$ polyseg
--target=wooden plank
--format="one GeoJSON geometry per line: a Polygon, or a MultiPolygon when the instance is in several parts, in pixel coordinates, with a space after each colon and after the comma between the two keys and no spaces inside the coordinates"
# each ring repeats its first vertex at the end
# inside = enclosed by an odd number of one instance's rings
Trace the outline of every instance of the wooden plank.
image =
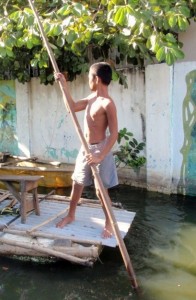
{"type": "Polygon", "coordinates": [[[2,202],[3,201],[11,195],[9,191],[7,192],[5,192],[0,198],[0,202],[2,202]]]}
{"type": "Polygon", "coordinates": [[[33,175],[0,175],[0,181],[4,181],[2,182],[9,181],[13,181],[11,182],[15,181],[18,182],[26,180],[24,181],[37,181],[42,178],[43,178],[43,176],[33,175]]]}
{"type": "Polygon", "coordinates": [[[35,230],[43,226],[56,219],[63,214],[65,214],[67,212],[68,208],[64,209],[66,210],[61,211],[56,215],[53,216],[41,223],[35,226],[28,231],[30,233],[35,230]]]}

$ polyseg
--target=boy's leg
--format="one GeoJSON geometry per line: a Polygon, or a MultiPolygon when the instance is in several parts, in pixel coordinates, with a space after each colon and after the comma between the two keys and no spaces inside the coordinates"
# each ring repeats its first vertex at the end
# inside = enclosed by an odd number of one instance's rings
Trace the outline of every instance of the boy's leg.
{"type": "MultiPolygon", "coordinates": [[[[102,238],[108,238],[112,236],[113,234],[113,229],[106,209],[104,200],[103,200],[100,192],[99,189],[96,188],[96,194],[99,199],[101,202],[105,216],[105,225],[104,229],[102,233],[102,238]]],[[[111,203],[111,200],[109,196],[108,191],[106,188],[105,190],[109,198],[109,199],[111,203]]]]}
{"type": "Polygon", "coordinates": [[[62,228],[67,224],[71,223],[72,222],[75,220],[75,213],[78,202],[81,197],[84,186],[82,185],[80,185],[74,181],[73,181],[71,194],[70,199],[70,204],[68,213],[61,221],[56,224],[56,227],[62,228]]]}

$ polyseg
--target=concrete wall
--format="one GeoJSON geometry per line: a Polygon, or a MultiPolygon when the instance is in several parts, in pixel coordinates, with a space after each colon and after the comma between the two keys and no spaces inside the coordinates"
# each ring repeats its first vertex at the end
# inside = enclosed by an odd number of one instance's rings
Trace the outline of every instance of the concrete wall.
{"type": "Polygon", "coordinates": [[[147,187],[152,190],[157,190],[157,186],[160,191],[165,192],[170,191],[171,187],[172,158],[171,152],[172,150],[172,127],[171,123],[172,111],[172,94],[173,78],[172,74],[173,68],[161,63],[160,65],[151,65],[146,68],[146,127],[147,143],[146,147],[147,155],[147,187]]]}
{"type": "MultiPolygon", "coordinates": [[[[81,143],[80,142],[69,113],[67,113],[60,89],[57,82],[52,86],[39,85],[39,79],[34,79],[29,83],[24,85],[16,82],[16,99],[17,121],[17,133],[19,152],[21,156],[38,156],[39,158],[60,161],[70,163],[74,163],[81,143]]],[[[119,129],[126,127],[129,131],[133,132],[137,140],[143,141],[145,137],[145,126],[144,73],[137,71],[127,72],[127,80],[129,88],[125,89],[116,82],[112,83],[110,87],[110,93],[114,100],[117,107],[117,111],[119,123],[119,129]]],[[[69,83],[71,93],[74,99],[79,99],[87,96],[90,92],[88,85],[88,76],[78,77],[76,81],[69,83]]],[[[80,125],[83,129],[83,111],[76,114],[80,125]]]]}
{"type": "MultiPolygon", "coordinates": [[[[182,62],[170,67],[165,64],[150,65],[146,67],[145,73],[138,70],[125,73],[127,77],[128,89],[125,89],[117,83],[113,82],[110,88],[110,92],[116,104],[120,130],[125,127],[132,132],[138,141],[146,141],[146,148],[144,153],[147,159],[147,164],[139,170],[124,168],[118,169],[120,182],[146,188],[152,190],[167,193],[176,193],[192,195],[196,195],[196,62],[182,62]]],[[[0,82],[0,91],[4,91],[0,96],[1,105],[9,102],[8,98],[11,96],[12,108],[8,123],[4,122],[5,117],[0,122],[1,133],[5,132],[5,126],[9,127],[10,144],[6,141],[7,135],[1,135],[0,151],[10,151],[14,154],[28,157],[36,156],[42,159],[74,163],[80,146],[80,142],[69,114],[66,110],[58,84],[51,86],[40,85],[38,79],[34,79],[29,83],[24,85],[17,82],[0,82]],[[12,94],[7,93],[11,84],[12,94]],[[16,100],[10,95],[15,95],[16,100]]],[[[87,76],[84,76],[69,84],[73,98],[78,99],[86,96],[89,92],[87,76]]],[[[83,111],[77,115],[81,127],[83,127],[83,111]]]]}

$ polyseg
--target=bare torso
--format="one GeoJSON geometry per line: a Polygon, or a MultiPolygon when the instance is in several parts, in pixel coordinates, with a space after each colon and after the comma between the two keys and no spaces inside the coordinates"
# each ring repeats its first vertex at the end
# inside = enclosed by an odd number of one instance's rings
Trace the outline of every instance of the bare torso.
{"type": "Polygon", "coordinates": [[[106,130],[108,126],[108,122],[106,112],[104,108],[105,104],[109,99],[101,97],[96,97],[94,98],[89,100],[88,104],[86,108],[84,122],[84,133],[86,140],[89,144],[98,143],[106,138],[106,130]]]}

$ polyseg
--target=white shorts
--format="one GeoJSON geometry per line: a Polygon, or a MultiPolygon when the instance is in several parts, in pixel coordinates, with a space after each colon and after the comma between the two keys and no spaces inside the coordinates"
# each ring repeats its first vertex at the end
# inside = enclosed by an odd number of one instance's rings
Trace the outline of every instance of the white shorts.
{"type": "MultiPolygon", "coordinates": [[[[96,166],[99,174],[101,178],[103,184],[106,189],[110,188],[115,186],[118,185],[118,180],[117,171],[114,158],[112,152],[109,152],[101,163],[96,166]]],[[[93,177],[91,168],[88,164],[86,160],[86,155],[85,151],[83,147],[82,146],[77,157],[75,167],[74,173],[72,175],[72,179],[76,182],[81,185],[88,186],[92,184],[93,182],[93,177]]],[[[100,152],[106,142],[106,139],[98,144],[90,145],[88,145],[89,149],[89,150],[92,154],[100,152]]]]}

